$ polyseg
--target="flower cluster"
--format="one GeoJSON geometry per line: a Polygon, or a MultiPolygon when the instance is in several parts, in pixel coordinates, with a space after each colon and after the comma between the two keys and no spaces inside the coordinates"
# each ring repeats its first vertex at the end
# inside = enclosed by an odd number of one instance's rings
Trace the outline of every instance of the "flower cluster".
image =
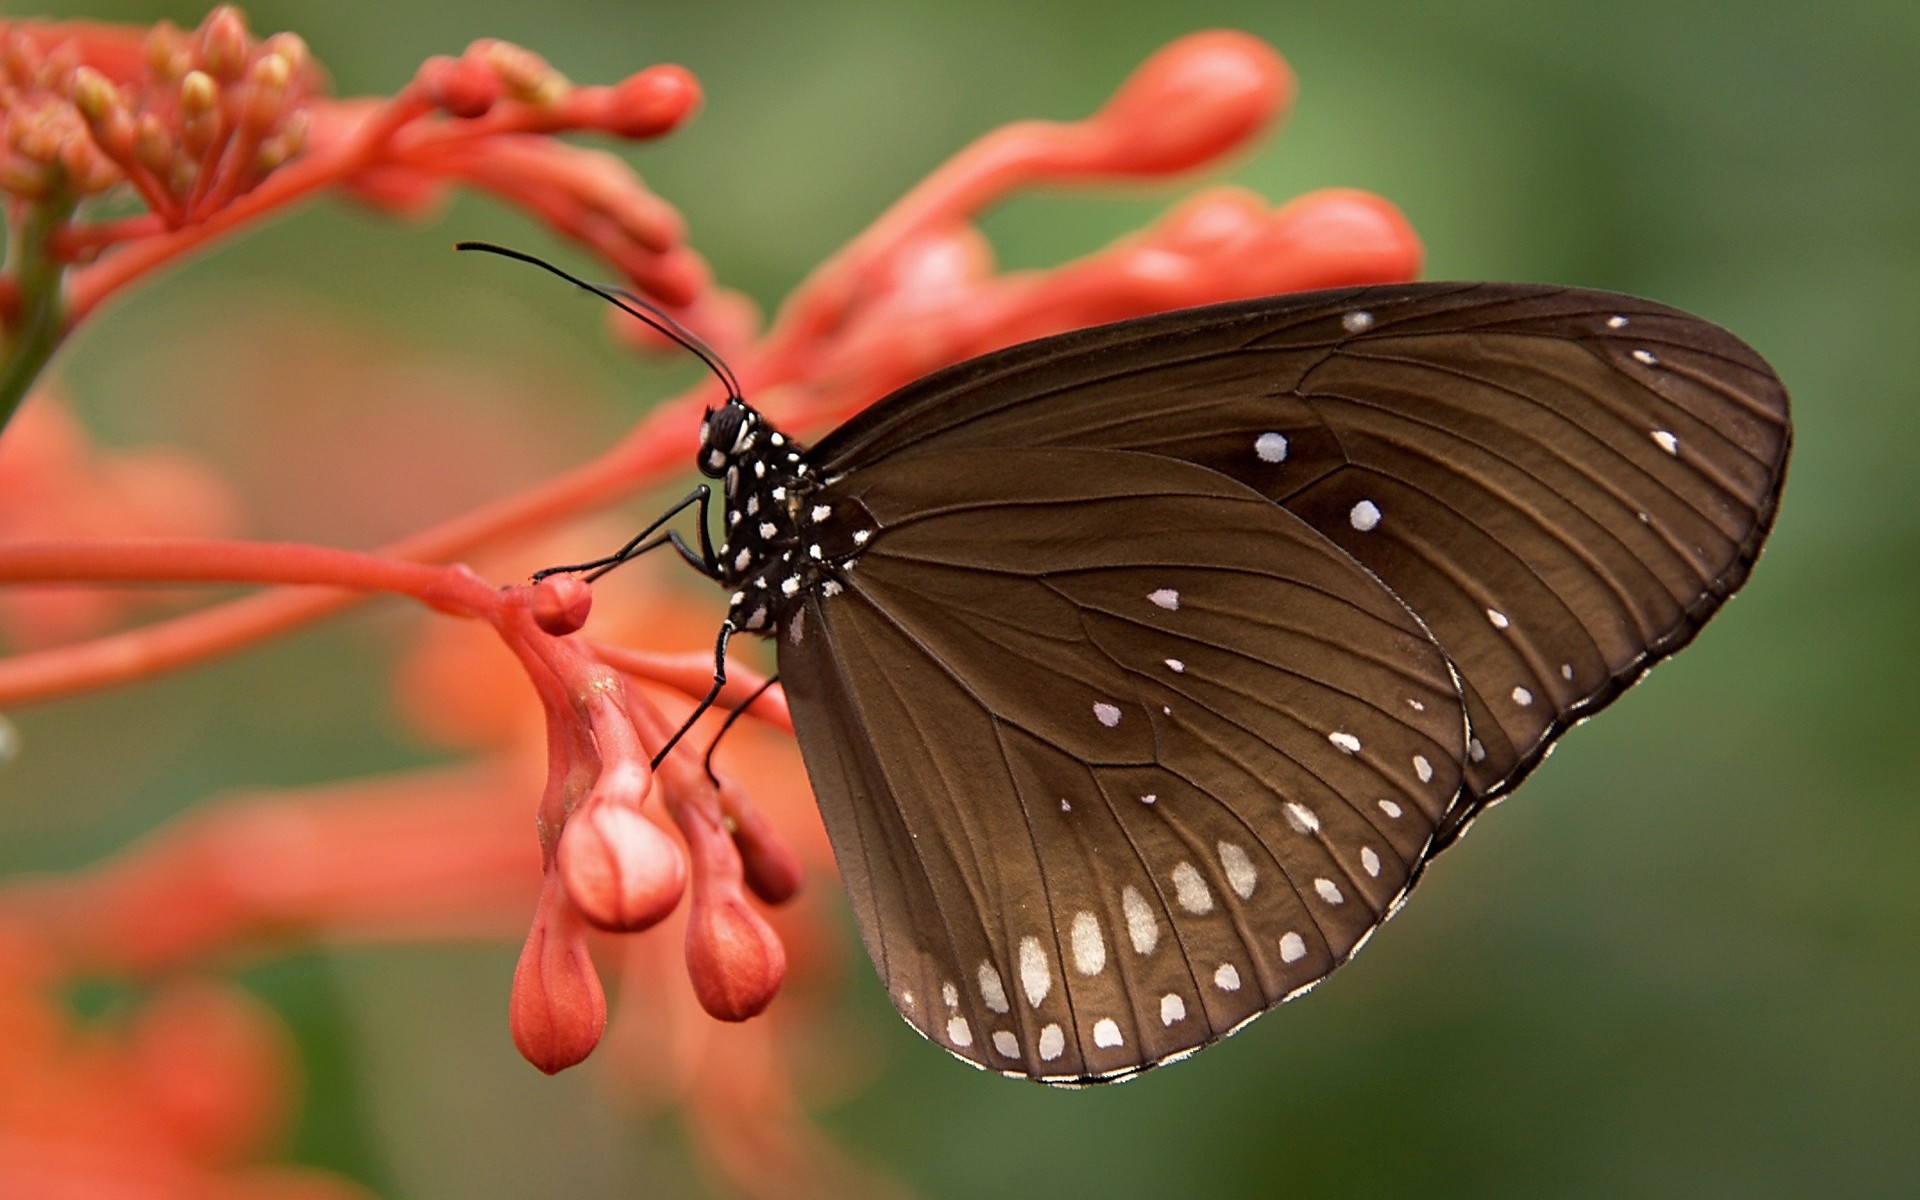
{"type": "MultiPolygon", "coordinates": [[[[219,9],[194,33],[0,25],[5,77],[55,134],[8,136],[11,203],[49,218],[0,282],[16,399],[64,331],[109,293],[218,234],[322,187],[337,187],[394,213],[414,214],[454,184],[490,190],[587,246],[714,341],[769,419],[807,438],[910,379],[972,354],[1082,325],[1275,291],[1407,279],[1419,268],[1420,244],[1392,206],[1363,192],[1319,191],[1276,207],[1232,187],[1201,191],[1152,226],[1081,259],[1042,271],[1001,272],[977,223],[984,211],[1026,188],[1131,184],[1200,169],[1245,146],[1291,105],[1293,77],[1272,49],[1244,35],[1216,32],[1183,37],[1150,59],[1091,118],[1007,125],[962,150],[809,276],[761,332],[745,303],[715,286],[674,211],[612,159],[557,142],[550,135],[586,129],[639,139],[671,130],[696,104],[698,89],[678,68],[650,67],[609,88],[573,87],[530,52],[494,41],[427,63],[389,100],[328,101],[318,68],[287,34],[255,42],[233,9],[219,9]],[[128,184],[148,211],[89,224],[71,218],[87,187],[128,184]],[[166,156],[141,131],[164,129],[166,156]]],[[[657,926],[679,929],[693,1002],[732,1023],[766,1011],[792,965],[803,975],[827,955],[819,915],[774,913],[827,858],[788,740],[777,763],[727,757],[710,773],[702,735],[665,749],[713,677],[713,656],[665,635],[668,598],[647,592],[647,625],[625,625],[575,577],[497,589],[458,564],[667,481],[690,463],[710,383],[659,407],[603,455],[555,478],[364,555],[308,545],[205,541],[206,530],[78,529],[49,522],[0,531],[0,583],[188,582],[273,584],[249,598],[0,660],[0,708],[131,683],[280,636],[376,591],[402,594],[504,644],[537,705],[538,762],[527,780],[525,724],[503,719],[476,771],[366,780],[208,807],[94,870],[0,887],[0,920],[63,949],[67,971],[134,973],[201,963],[223,948],[310,934],[424,937],[532,904],[534,917],[511,987],[511,1034],[525,1057],[548,1072],[579,1062],[601,1041],[609,1017],[597,961],[624,961],[623,1005],[666,1005],[659,937],[616,937],[657,926]],[[510,813],[536,794],[537,846],[515,841],[510,813]]],[[[668,1086],[641,1065],[709,1039],[683,1020],[673,1047],[637,1034],[613,1038],[620,1074],[677,1098],[730,1180],[761,1193],[834,1157],[803,1130],[763,1020],[727,1069],[679,1071],[668,1086]]],[[[476,659],[422,649],[402,686],[429,726],[465,727],[445,711],[475,701],[476,659]]],[[[752,703],[743,741],[792,733],[777,688],[752,703]]],[[[763,680],[733,665],[720,705],[744,703],[763,680]]]]}

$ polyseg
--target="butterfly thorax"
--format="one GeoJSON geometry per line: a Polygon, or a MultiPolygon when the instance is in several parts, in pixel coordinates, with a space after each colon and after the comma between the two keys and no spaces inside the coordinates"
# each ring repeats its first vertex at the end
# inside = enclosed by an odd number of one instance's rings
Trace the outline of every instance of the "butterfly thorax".
{"type": "Polygon", "coordinates": [[[728,618],[736,629],[772,636],[782,627],[788,614],[817,587],[837,591],[833,562],[826,557],[813,532],[832,511],[814,501],[820,480],[810,475],[803,447],[777,430],[747,404],[736,400],[708,412],[702,427],[698,466],[704,475],[724,481],[725,538],[717,552],[718,582],[733,589],[728,618]]]}

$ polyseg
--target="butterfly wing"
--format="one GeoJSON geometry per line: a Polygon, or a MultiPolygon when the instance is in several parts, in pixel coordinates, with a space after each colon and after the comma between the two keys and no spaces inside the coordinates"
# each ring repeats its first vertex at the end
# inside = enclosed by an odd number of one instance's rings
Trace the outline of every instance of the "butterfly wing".
{"type": "Polygon", "coordinates": [[[982,1067],[1061,1083],[1122,1077],[1203,1046],[1333,970],[1392,910],[1457,799],[1467,732],[1455,676],[1424,628],[1372,575],[1299,518],[1217,471],[1127,450],[943,451],[900,457],[841,475],[815,497],[834,514],[821,533],[830,548],[865,539],[859,558],[787,616],[779,644],[780,668],[806,760],[866,946],[897,1008],[927,1037],[982,1067]]]}
{"type": "Polygon", "coordinates": [[[1763,360],[1727,331],[1663,305],[1607,293],[1512,284],[1415,284],[1303,294],[1180,312],[1046,339],[966,362],[893,394],[819,443],[810,457],[830,477],[878,461],[943,450],[1056,446],[1129,450],[1186,461],[1242,482],[1305,520],[1380,578],[1424,621],[1458,670],[1472,732],[1465,764],[1468,799],[1447,816],[1439,844],[1452,840],[1480,807],[1518,783],[1565,728],[1609,703],[1656,661],[1682,647],[1745,578],[1774,518],[1790,442],[1786,391],[1763,360]]]}

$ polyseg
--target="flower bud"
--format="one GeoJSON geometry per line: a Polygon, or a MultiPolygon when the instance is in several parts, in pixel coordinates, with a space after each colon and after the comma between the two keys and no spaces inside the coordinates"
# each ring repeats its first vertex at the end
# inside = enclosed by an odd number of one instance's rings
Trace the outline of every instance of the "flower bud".
{"type": "Polygon", "coordinates": [[[241,991],[210,983],[192,982],[169,986],[140,1010],[130,1034],[130,1065],[151,1106],[149,1115],[163,1123],[174,1139],[196,1157],[218,1162],[241,1160],[267,1143],[286,1115],[285,1092],[293,1064],[288,1036],[268,1009],[241,991]]]}
{"type": "Polygon", "coordinates": [[[251,39],[244,18],[236,7],[221,5],[212,10],[203,21],[199,31],[200,50],[199,61],[201,67],[215,78],[229,82],[239,79],[245,68],[251,39]]]}
{"type": "Polygon", "coordinates": [[[1247,34],[1211,30],[1181,38],[1150,57],[1085,125],[1107,135],[1098,169],[1123,174],[1166,174],[1197,167],[1239,147],[1291,104],[1295,79],[1285,62],[1265,43],[1247,34]]]}
{"type": "Polygon", "coordinates": [[[457,59],[440,59],[430,63],[422,73],[426,93],[431,102],[452,116],[471,119],[484,115],[498,102],[502,89],[499,73],[484,59],[470,55],[457,59]]]}
{"type": "Polygon", "coordinates": [[[528,1061],[549,1075],[576,1064],[589,1055],[604,1033],[607,1013],[605,995],[587,947],[586,926],[568,900],[557,875],[549,871],[545,879],[535,920],[515,970],[510,1003],[510,1026],[515,1045],[528,1061]]]}
{"type": "Polygon", "coordinates": [[[710,900],[697,895],[687,934],[686,957],[690,978],[699,1002],[710,1015],[721,1020],[742,1021],[757,1015],[771,1002],[785,978],[786,958],[783,944],[767,922],[748,905],[736,889],[729,889],[710,900]]]}
{"type": "Polygon", "coordinates": [[[658,136],[681,124],[701,103],[701,91],[695,77],[684,68],[669,64],[651,67],[636,73],[614,86],[603,126],[607,131],[626,138],[644,138],[658,136]]]}
{"type": "Polygon", "coordinates": [[[553,575],[531,586],[530,611],[535,624],[546,633],[557,637],[571,634],[584,626],[590,613],[593,595],[591,585],[574,575],[553,575]]]}
{"type": "Polygon", "coordinates": [[[558,848],[558,867],[571,899],[588,921],[601,928],[616,931],[638,931],[656,924],[672,911],[685,891],[688,869],[686,858],[677,843],[631,805],[603,800],[591,800],[568,819],[558,848]]]}

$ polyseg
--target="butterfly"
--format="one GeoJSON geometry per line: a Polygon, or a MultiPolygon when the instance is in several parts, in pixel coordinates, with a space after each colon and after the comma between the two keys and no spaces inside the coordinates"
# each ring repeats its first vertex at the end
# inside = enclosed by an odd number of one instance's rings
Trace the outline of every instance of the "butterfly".
{"type": "Polygon", "coordinates": [[[1041,339],[959,363],[893,392],[807,448],[772,426],[690,334],[731,395],[702,422],[697,468],[723,483],[724,541],[673,545],[731,593],[715,659],[739,631],[772,637],[799,744],[864,945],[893,1004],[912,1027],[965,1062],[1061,1086],[1117,1080],[1190,1055],[1326,978],[1400,907],[1430,861],[1542,761],[1556,740],[1687,643],[1747,577],[1775,517],[1792,437],[1785,389],[1766,361],[1726,330],[1665,305],[1606,292],[1512,283],[1415,283],[1293,294],[1161,314],[1041,339]]]}

